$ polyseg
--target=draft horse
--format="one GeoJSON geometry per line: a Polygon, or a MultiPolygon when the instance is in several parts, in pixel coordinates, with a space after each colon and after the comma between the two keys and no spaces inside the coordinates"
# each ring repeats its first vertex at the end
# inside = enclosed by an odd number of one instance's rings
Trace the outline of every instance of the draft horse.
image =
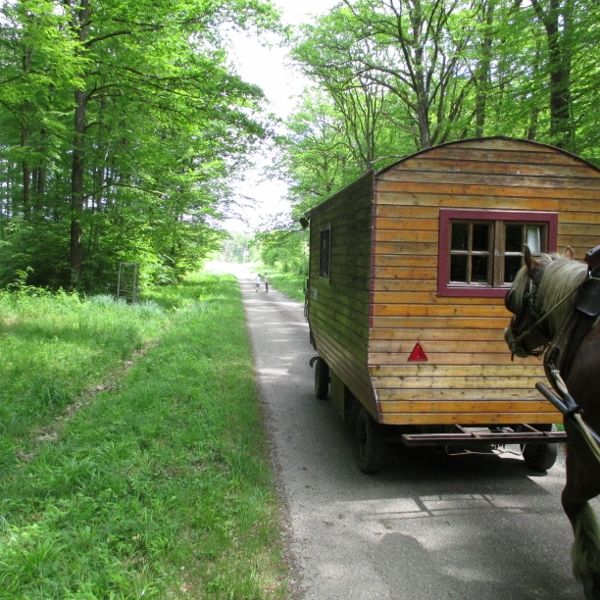
{"type": "MultiPolygon", "coordinates": [[[[514,356],[523,357],[544,354],[544,363],[547,374],[554,363],[555,372],[559,373],[580,409],[583,420],[593,431],[600,432],[600,325],[598,321],[599,307],[595,310],[588,310],[600,301],[600,285],[591,286],[597,291],[586,292],[587,282],[593,280],[600,284],[600,275],[588,265],[572,259],[572,250],[568,256],[548,255],[532,255],[529,248],[525,247],[523,264],[506,296],[506,306],[513,316],[504,333],[505,339],[514,356]],[[588,323],[582,326],[581,306],[588,307],[587,313],[588,323]]],[[[573,421],[567,414],[563,419],[567,436],[566,483],[561,496],[562,506],[572,525],[574,536],[572,555],[573,571],[576,579],[582,583],[586,599],[600,600],[600,529],[594,512],[588,501],[600,493],[600,465],[573,421]]]]}

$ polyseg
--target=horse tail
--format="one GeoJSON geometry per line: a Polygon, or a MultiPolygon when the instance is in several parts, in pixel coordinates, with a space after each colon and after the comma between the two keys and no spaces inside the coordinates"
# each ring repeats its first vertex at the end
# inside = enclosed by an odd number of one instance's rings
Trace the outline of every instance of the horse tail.
{"type": "Polygon", "coordinates": [[[600,526],[593,510],[589,503],[585,503],[576,518],[574,529],[575,539],[572,552],[573,570],[575,576],[588,590],[593,589],[591,598],[600,598],[600,548],[600,526]]]}

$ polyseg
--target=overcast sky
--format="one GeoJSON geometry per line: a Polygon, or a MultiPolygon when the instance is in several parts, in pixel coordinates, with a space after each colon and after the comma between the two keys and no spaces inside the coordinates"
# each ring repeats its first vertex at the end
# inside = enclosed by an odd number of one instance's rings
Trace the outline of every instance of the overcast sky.
{"type": "MultiPolygon", "coordinates": [[[[276,36],[264,36],[260,40],[243,34],[233,34],[230,50],[231,59],[237,71],[244,80],[259,85],[267,97],[268,109],[279,117],[284,118],[291,114],[308,82],[298,71],[294,69],[286,49],[280,46],[276,36]]],[[[255,157],[256,168],[246,171],[243,180],[235,182],[234,189],[239,200],[237,210],[242,218],[229,218],[224,226],[231,231],[254,231],[271,220],[276,215],[290,210],[285,200],[287,189],[283,182],[275,180],[266,180],[262,168],[272,163],[272,159],[264,154],[255,157]]],[[[294,25],[314,20],[314,16],[328,12],[340,0],[274,0],[273,4],[281,10],[283,23],[294,25]]]]}

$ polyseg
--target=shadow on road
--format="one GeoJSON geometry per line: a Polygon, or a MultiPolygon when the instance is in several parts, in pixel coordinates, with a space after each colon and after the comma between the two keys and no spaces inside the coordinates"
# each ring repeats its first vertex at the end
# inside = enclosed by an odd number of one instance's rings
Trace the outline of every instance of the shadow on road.
{"type": "Polygon", "coordinates": [[[547,474],[534,473],[514,454],[448,456],[421,449],[413,450],[391,445],[386,466],[378,475],[366,476],[356,467],[352,431],[341,421],[332,403],[314,399],[313,372],[307,363],[315,353],[308,343],[308,330],[301,306],[276,293],[254,293],[251,279],[242,280],[245,308],[255,356],[255,368],[285,514],[289,532],[289,551],[295,565],[295,598],[303,600],[575,600],[581,598],[580,588],[570,573],[571,530],[560,506],[560,491],[564,482],[564,465],[561,459],[547,474]]]}

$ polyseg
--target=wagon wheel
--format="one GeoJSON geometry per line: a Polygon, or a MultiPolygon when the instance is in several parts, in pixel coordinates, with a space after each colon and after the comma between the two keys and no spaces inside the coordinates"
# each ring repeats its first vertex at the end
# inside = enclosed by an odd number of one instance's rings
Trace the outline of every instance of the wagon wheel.
{"type": "Polygon", "coordinates": [[[523,457],[526,465],[530,468],[536,471],[546,471],[553,466],[557,458],[558,451],[557,444],[554,443],[550,444],[526,444],[523,450],[523,457]]]}
{"type": "Polygon", "coordinates": [[[358,465],[361,470],[367,474],[373,474],[378,472],[382,468],[385,455],[385,440],[382,426],[375,421],[364,407],[361,407],[356,420],[355,429],[355,446],[358,465]]]}
{"type": "Polygon", "coordinates": [[[318,357],[314,362],[315,377],[314,381],[315,389],[315,397],[320,400],[327,400],[329,383],[329,368],[326,362],[322,358],[318,357]]]}
{"type": "MultiPolygon", "coordinates": [[[[525,444],[522,448],[522,452],[525,463],[528,467],[536,471],[546,471],[552,467],[557,459],[558,451],[557,443],[545,444],[525,444]]],[[[555,431],[556,429],[554,425],[546,427],[542,428],[549,431],[555,431]]]]}

